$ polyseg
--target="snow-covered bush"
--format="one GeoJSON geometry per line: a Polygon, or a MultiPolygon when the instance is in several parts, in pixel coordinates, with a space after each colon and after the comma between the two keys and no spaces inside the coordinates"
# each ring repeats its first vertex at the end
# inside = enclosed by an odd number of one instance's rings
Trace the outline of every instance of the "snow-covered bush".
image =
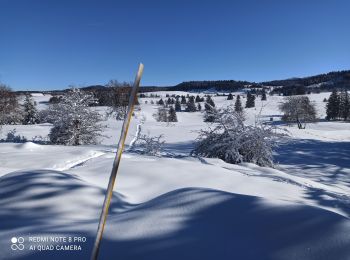
{"type": "Polygon", "coordinates": [[[163,139],[162,141],[163,135],[155,136],[151,136],[148,134],[143,134],[140,132],[133,143],[131,150],[138,152],[145,155],[150,155],[154,156],[158,155],[162,152],[165,141],[163,139]]]}
{"type": "Polygon", "coordinates": [[[90,106],[95,100],[92,95],[86,93],[78,89],[73,88],[63,96],[60,102],[56,104],[51,104],[46,114],[46,121],[53,122],[53,127],[50,132],[49,136],[52,143],[57,144],[70,145],[93,144],[97,143],[102,131],[103,127],[101,124],[102,117],[98,112],[93,110],[90,106]]]}
{"type": "Polygon", "coordinates": [[[236,112],[233,106],[229,106],[226,108],[213,110],[212,115],[215,119],[211,127],[205,130],[201,130],[194,149],[191,155],[195,155],[213,158],[219,158],[229,163],[251,162],[261,166],[266,166],[273,167],[273,148],[275,144],[274,140],[276,135],[271,127],[266,125],[262,125],[252,126],[244,124],[244,114],[241,112],[236,112]]]}
{"type": "Polygon", "coordinates": [[[21,136],[17,134],[17,130],[15,129],[10,130],[7,134],[5,140],[1,140],[5,142],[20,143],[26,142],[28,140],[23,136],[21,136]]]}

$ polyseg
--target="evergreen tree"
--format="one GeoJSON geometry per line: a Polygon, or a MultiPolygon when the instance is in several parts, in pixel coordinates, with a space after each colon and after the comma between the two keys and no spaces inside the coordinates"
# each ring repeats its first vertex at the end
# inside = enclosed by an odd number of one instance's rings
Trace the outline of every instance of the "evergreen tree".
{"type": "Polygon", "coordinates": [[[261,100],[264,101],[268,100],[267,99],[266,92],[264,88],[262,91],[262,93],[261,100]]]}
{"type": "Polygon", "coordinates": [[[168,113],[168,122],[178,122],[176,112],[173,106],[170,106],[168,113]]]}
{"type": "Polygon", "coordinates": [[[349,95],[348,93],[345,89],[341,91],[340,96],[340,105],[339,109],[340,117],[345,121],[349,119],[350,117],[350,104],[349,95]]]}
{"type": "Polygon", "coordinates": [[[201,111],[202,109],[202,107],[200,103],[198,103],[197,108],[198,111],[201,111]]]}
{"type": "Polygon", "coordinates": [[[188,101],[187,104],[186,109],[184,109],[188,112],[196,112],[196,109],[195,100],[193,96],[191,96],[188,101]]]}
{"type": "Polygon", "coordinates": [[[256,107],[255,106],[255,96],[253,95],[249,92],[248,91],[246,103],[246,108],[256,107]]]}
{"type": "Polygon", "coordinates": [[[181,105],[179,99],[176,99],[175,106],[176,113],[177,112],[181,112],[181,105]]]}
{"type": "Polygon", "coordinates": [[[227,100],[233,100],[233,96],[230,92],[227,98],[227,100]]]}
{"type": "Polygon", "coordinates": [[[240,95],[237,95],[236,101],[234,107],[235,111],[238,112],[242,112],[243,110],[242,104],[240,99],[240,95]]]}
{"type": "Polygon", "coordinates": [[[205,106],[204,122],[214,122],[215,120],[215,108],[209,104],[207,103],[205,103],[204,108],[205,106]]]}
{"type": "Polygon", "coordinates": [[[208,103],[210,106],[215,107],[215,104],[213,100],[210,96],[207,96],[206,103],[208,103]]]}
{"type": "Polygon", "coordinates": [[[339,118],[340,114],[340,97],[337,90],[335,89],[334,89],[329,98],[326,107],[326,115],[327,113],[326,119],[329,120],[334,120],[339,118]]]}
{"type": "Polygon", "coordinates": [[[158,105],[164,105],[164,102],[162,98],[158,101],[158,105]]]}
{"type": "Polygon", "coordinates": [[[24,113],[23,124],[27,125],[32,124],[38,123],[39,120],[37,119],[39,118],[37,108],[36,110],[36,105],[34,101],[30,95],[28,93],[25,97],[24,104],[23,103],[24,113]]]}
{"type": "Polygon", "coordinates": [[[181,104],[186,104],[187,103],[186,98],[185,96],[181,96],[181,104]]]}
{"type": "Polygon", "coordinates": [[[197,95],[195,101],[196,103],[201,102],[201,99],[199,95],[197,95]]]}

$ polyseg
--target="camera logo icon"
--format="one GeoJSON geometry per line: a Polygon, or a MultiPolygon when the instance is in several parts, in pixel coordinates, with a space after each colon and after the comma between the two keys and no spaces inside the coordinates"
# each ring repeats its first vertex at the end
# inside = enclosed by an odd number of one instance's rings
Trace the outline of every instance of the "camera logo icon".
{"type": "Polygon", "coordinates": [[[12,237],[11,240],[11,249],[14,250],[24,250],[24,238],[22,237],[12,237]]]}

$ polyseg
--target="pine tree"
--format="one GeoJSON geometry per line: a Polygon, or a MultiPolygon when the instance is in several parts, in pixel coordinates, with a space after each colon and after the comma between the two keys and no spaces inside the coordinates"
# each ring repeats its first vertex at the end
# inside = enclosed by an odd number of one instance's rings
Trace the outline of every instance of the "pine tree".
{"type": "Polygon", "coordinates": [[[181,112],[181,105],[179,99],[176,99],[175,106],[176,113],[177,112],[181,112]]]}
{"type": "Polygon", "coordinates": [[[255,106],[255,96],[253,95],[249,92],[248,91],[246,103],[246,108],[256,107],[255,106]]]}
{"type": "Polygon", "coordinates": [[[200,103],[198,103],[197,108],[198,111],[201,111],[202,109],[202,107],[200,103]]]}
{"type": "Polygon", "coordinates": [[[326,119],[329,120],[334,120],[339,118],[340,114],[340,97],[337,90],[335,89],[334,89],[329,98],[326,107],[326,115],[327,113],[326,119]]]}
{"type": "Polygon", "coordinates": [[[262,93],[261,100],[264,101],[268,100],[267,99],[266,92],[264,88],[262,91],[262,93]]]}
{"type": "Polygon", "coordinates": [[[213,100],[210,96],[207,96],[206,103],[208,103],[210,106],[215,107],[215,104],[213,100]]]}
{"type": "Polygon", "coordinates": [[[201,99],[199,95],[197,95],[195,101],[196,103],[201,102],[201,99]]]}
{"type": "Polygon", "coordinates": [[[345,121],[350,118],[350,101],[348,92],[345,89],[341,91],[340,96],[340,104],[339,111],[340,115],[339,116],[345,121]]]}
{"type": "Polygon", "coordinates": [[[227,98],[227,100],[233,100],[233,96],[230,92],[227,98]]]}
{"type": "Polygon", "coordinates": [[[74,88],[64,95],[59,103],[50,105],[48,112],[48,120],[53,123],[53,127],[50,132],[49,136],[52,143],[56,144],[71,145],[92,144],[96,144],[101,134],[103,127],[100,123],[102,120],[102,116],[96,111],[89,107],[96,102],[92,95],[86,93],[78,89],[74,88]]]}
{"type": "Polygon", "coordinates": [[[186,104],[187,103],[186,98],[185,96],[181,96],[181,104],[186,104]]]}
{"type": "Polygon", "coordinates": [[[23,124],[27,125],[31,124],[35,124],[38,123],[39,119],[38,112],[36,108],[36,105],[34,101],[30,95],[28,93],[25,97],[24,104],[23,103],[24,113],[23,124]]]}
{"type": "Polygon", "coordinates": [[[170,106],[168,113],[168,122],[178,122],[176,112],[173,106],[170,106]]]}
{"type": "Polygon", "coordinates": [[[158,105],[164,105],[164,102],[162,98],[158,101],[158,105]]]}
{"type": "Polygon", "coordinates": [[[236,101],[234,107],[235,111],[238,112],[242,112],[243,110],[242,104],[240,99],[240,95],[237,95],[236,101]]]}
{"type": "Polygon", "coordinates": [[[191,96],[188,101],[187,104],[185,111],[190,112],[196,112],[196,107],[195,103],[194,98],[195,97],[191,96]]]}

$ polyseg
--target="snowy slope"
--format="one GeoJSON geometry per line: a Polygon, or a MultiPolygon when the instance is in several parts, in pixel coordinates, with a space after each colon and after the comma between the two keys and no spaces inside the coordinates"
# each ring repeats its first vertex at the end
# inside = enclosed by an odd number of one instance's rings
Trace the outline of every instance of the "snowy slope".
{"type": "MultiPolygon", "coordinates": [[[[275,125],[290,132],[289,140],[282,142],[276,152],[277,168],[271,169],[249,164],[232,165],[217,159],[197,158],[188,156],[199,130],[205,127],[201,113],[177,113],[179,122],[171,124],[156,122],[152,116],[157,107],[150,104],[151,98],[141,99],[141,109],[133,119],[127,143],[131,142],[138,123],[147,118],[141,129],[154,135],[163,134],[166,141],[166,153],[161,157],[144,156],[128,152],[124,153],[116,185],[101,251],[101,259],[303,259],[350,259],[350,189],[349,184],[350,164],[350,128],[348,123],[319,121],[303,130],[281,124],[278,104],[283,101],[283,97],[271,96],[264,102],[257,99],[255,108],[246,109],[248,124],[259,120],[268,121],[273,116],[275,125]]],[[[0,249],[0,259],[87,259],[90,253],[106,186],[108,179],[122,123],[109,118],[101,145],[73,147],[42,145],[29,142],[24,144],[0,143],[0,249]],[[81,235],[87,237],[87,242],[82,245],[82,251],[67,252],[49,251],[12,251],[9,245],[12,236],[24,236],[53,235],[81,235]]],[[[30,139],[37,135],[46,136],[50,128],[48,124],[31,126],[4,126],[2,136],[15,127],[18,133],[30,139]]],[[[317,105],[320,116],[325,114],[323,98],[328,97],[330,93],[321,93],[308,96],[317,105]]],[[[217,107],[229,105],[225,97],[214,97],[217,107]]],[[[38,95],[35,99],[39,98],[43,100],[48,97],[38,95]]],[[[165,91],[159,93],[165,98],[165,91]]]]}

